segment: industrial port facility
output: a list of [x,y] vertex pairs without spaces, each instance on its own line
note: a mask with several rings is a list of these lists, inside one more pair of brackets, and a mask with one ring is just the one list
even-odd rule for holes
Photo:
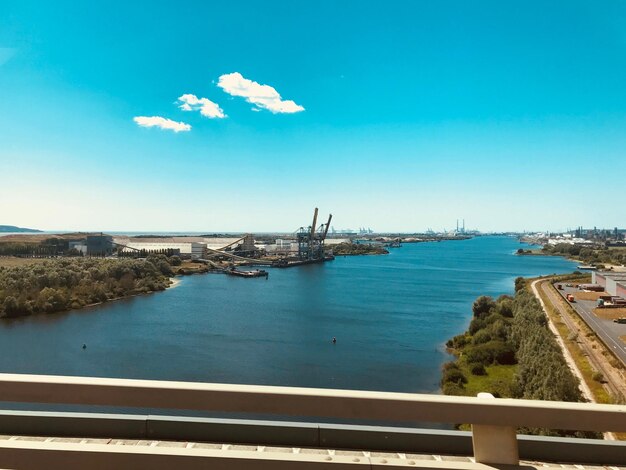
[[323,223],[318,220],[319,210],[315,207],[311,222],[290,233],[221,235],[213,234],[190,236],[141,235],[94,233],[42,234],[18,234],[0,237],[0,256],[12,256],[41,258],[65,256],[144,258],[150,255],[177,256],[190,262],[205,264],[205,270],[246,277],[267,276],[265,271],[240,271],[236,268],[244,266],[254,266],[283,268],[331,261],[337,253],[342,255],[359,254],[386,254],[386,248],[399,248],[404,243],[471,238],[465,232],[465,224],[452,233],[438,234],[431,232],[421,235],[377,234],[370,228],[361,228],[358,233],[351,230],[336,230],[330,225],[334,217],[330,213]]

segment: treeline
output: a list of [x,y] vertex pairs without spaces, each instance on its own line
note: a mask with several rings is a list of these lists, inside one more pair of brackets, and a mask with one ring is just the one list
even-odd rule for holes
[[327,246],[327,251],[331,251],[333,255],[337,256],[348,255],[359,255],[382,254],[388,254],[389,252],[381,246],[370,244],[339,243],[337,244]]
[[163,255],[155,255],[142,260],[119,259],[71,258],[58,258],[27,266],[8,268],[0,267],[0,318],[43,313],[52,313],[72,309],[127,296],[163,290],[170,285],[169,276],[173,275],[171,263],[175,264],[180,260],[176,257],[169,258]]
[[[442,378],[443,393],[450,395],[467,395],[466,386],[473,376],[486,376],[490,365],[508,365],[516,370],[509,381],[496,381],[491,384],[491,389],[481,390],[500,397],[576,402],[584,401],[579,388],[579,381],[570,370],[554,337],[548,327],[547,319],[539,302],[525,287],[525,280],[519,277],[516,281],[516,293],[514,297],[504,295],[495,300],[487,296],[478,297],[473,305],[473,316],[468,331],[449,340],[447,345],[456,357],[455,361],[444,364]],[[564,431],[540,429],[524,429],[523,432],[551,435],[572,435]],[[587,433],[575,432],[577,436],[598,437],[597,433]]]
[[40,257],[51,257],[60,255],[68,251],[68,247],[62,243],[33,243],[11,242],[0,243],[0,256]]
[[561,243],[554,245],[546,245],[541,249],[544,253],[552,255],[560,255],[581,260],[585,263],[597,265],[600,264],[626,265],[626,250],[618,248],[600,247],[591,247],[572,244]]

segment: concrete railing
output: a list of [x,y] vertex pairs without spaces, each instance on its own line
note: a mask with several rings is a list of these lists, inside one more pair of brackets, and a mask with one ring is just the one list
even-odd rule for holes
[[28,403],[62,404],[193,410],[207,412],[228,412],[295,416],[299,418],[336,418],[353,420],[399,422],[467,423],[472,425],[472,433],[474,456],[478,464],[519,464],[516,428],[522,426],[573,430],[626,432],[626,406],[505,399],[498,399],[482,394],[478,398],[398,393],[263,386],[214,384],[202,383],[77,377],[0,374],[0,401]]

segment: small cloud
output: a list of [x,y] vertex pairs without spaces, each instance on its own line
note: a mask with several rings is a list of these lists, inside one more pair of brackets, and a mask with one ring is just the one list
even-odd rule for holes
[[199,98],[192,94],[184,94],[178,98],[178,103],[181,103],[179,108],[185,111],[199,110],[203,116],[211,118],[223,118],[227,117],[218,104],[206,98]]
[[259,108],[266,109],[274,113],[295,113],[303,111],[305,108],[291,100],[283,100],[278,92],[272,87],[268,85],[263,85],[245,78],[238,72],[221,75],[217,85],[232,96],[244,97],[248,102],[253,104]]
[[183,131],[185,132],[191,130],[191,125],[187,124],[183,122],[178,122],[158,116],[147,117],[145,116],[140,116],[132,118],[139,126],[144,127],[157,127],[161,129],[167,130],[171,130],[177,133]]
[[0,47],[0,66],[4,65],[4,64],[10,60],[15,53],[17,49],[11,48]]

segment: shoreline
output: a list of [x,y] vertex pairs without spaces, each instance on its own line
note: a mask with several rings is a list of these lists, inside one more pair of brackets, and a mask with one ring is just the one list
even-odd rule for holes
[[122,300],[149,295],[160,292],[164,292],[169,289],[173,289],[177,287],[182,283],[182,279],[177,279],[177,277],[183,275],[173,275],[175,276],[169,277],[170,283],[164,290],[153,290],[148,292],[138,293],[117,297],[94,303],[86,304],[78,308],[72,308],[50,313],[40,313],[24,315],[20,315],[11,317],[0,317],[0,321],[13,320],[44,315],[54,315],[80,311],[86,309],[103,305]]
[[[86,308],[91,307],[107,304],[113,302],[131,298],[143,296],[165,291],[179,286],[182,281],[181,279],[174,279],[172,276],[170,279],[171,282],[169,286],[162,290],[156,290],[142,293],[138,293],[114,298],[103,301],[85,305],[79,308],[72,308],[62,311],[52,313],[46,315],[53,315],[57,313],[66,313],[74,311],[79,311]],[[38,316],[32,314],[30,315],[25,315],[22,317]],[[22,318],[20,317],[12,317],[15,318]]]
[[[104,301],[88,304],[78,308],[70,308],[66,310],[51,313],[47,313],[44,315],[52,315],[71,312],[78,311],[88,308],[107,304],[109,303],[127,299],[144,296],[160,292],[164,292],[169,289],[177,287],[183,280],[178,279],[174,279],[170,278],[171,284],[163,290],[155,290],[147,292],[133,294],[125,296],[117,297]],[[28,317],[43,315],[44,314],[32,314],[28,315],[24,315],[16,317],[12,317],[4,318],[2,319],[10,319]]]

